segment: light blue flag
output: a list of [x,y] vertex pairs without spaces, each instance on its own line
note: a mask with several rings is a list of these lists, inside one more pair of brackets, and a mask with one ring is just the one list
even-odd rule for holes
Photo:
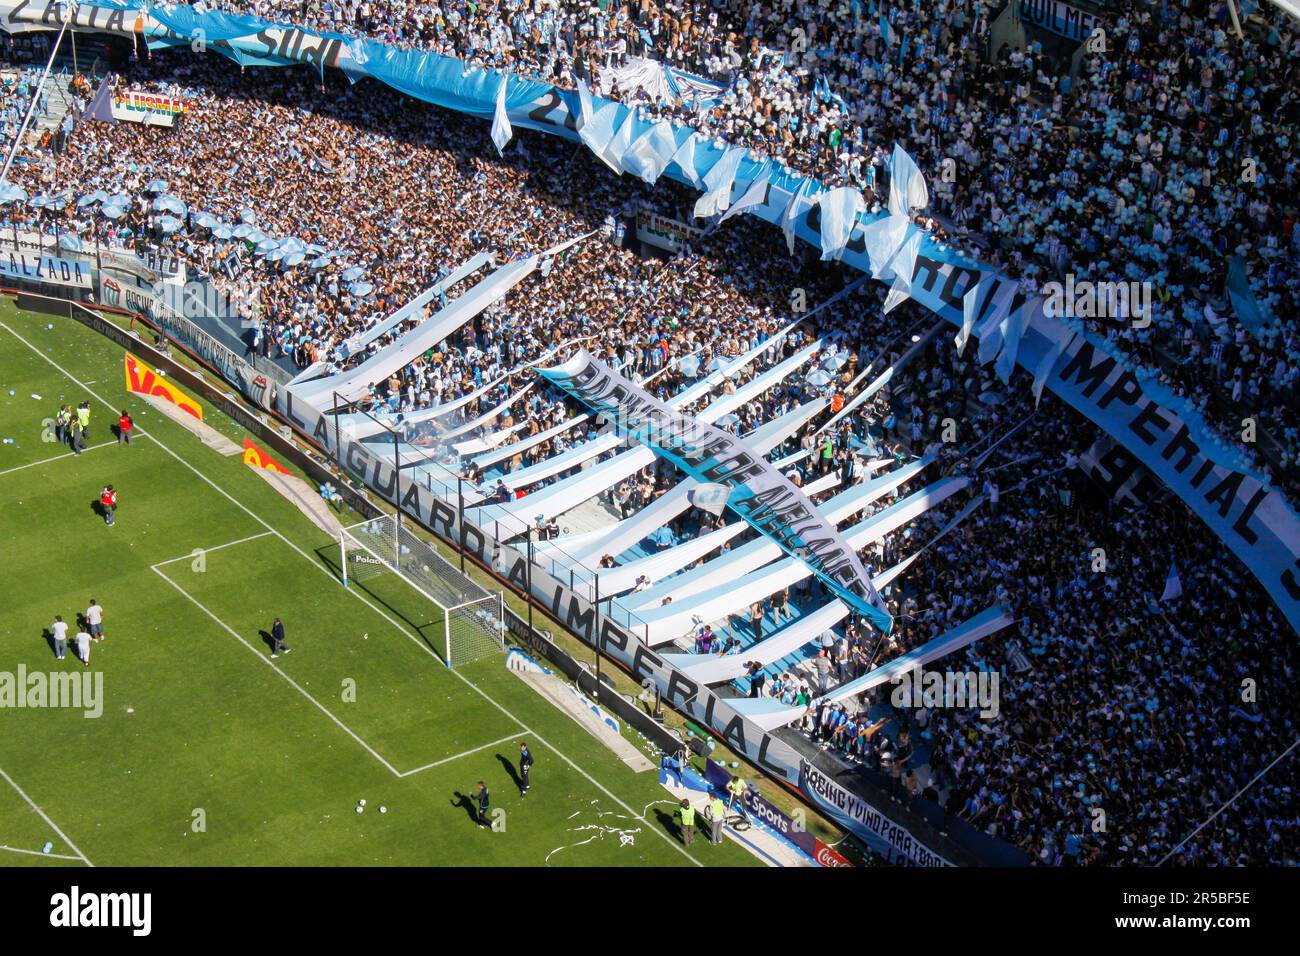
[[706,174],[703,181],[707,191],[697,200],[693,212],[693,217],[706,219],[724,212],[730,204],[730,196],[736,173],[747,151],[741,147],[729,147],[723,155]]
[[1065,327],[1061,328],[1068,333],[1064,338],[1055,341],[1052,347],[1044,355],[1035,369],[1032,389],[1035,399],[1036,406],[1040,401],[1045,384],[1051,372],[1064,349],[1070,345],[1077,334]]
[[1245,263],[1240,256],[1233,255],[1230,260],[1226,287],[1226,291],[1238,318],[1248,331],[1257,336],[1262,329],[1272,324],[1274,318],[1261,307],[1250,285]]
[[671,159],[675,162],[696,188],[704,188],[704,182],[697,170],[694,155],[695,145],[698,138],[698,133],[692,131],[676,150]]
[[887,45],[893,44],[894,39],[893,30],[883,10],[879,14],[879,21],[882,38]]
[[1003,384],[1009,384],[1010,377],[1015,367],[1021,341],[1036,312],[1041,314],[1043,299],[1036,297],[1013,315],[1008,315],[1001,326],[1002,330],[1003,343],[995,365],[995,371]]
[[593,107],[590,92],[584,80],[580,78],[578,80],[578,87],[580,110],[578,126],[579,131],[590,122],[593,114]]
[[977,362],[981,365],[986,365],[994,359],[1000,350],[1002,342],[1002,324],[1009,313],[1015,294],[1015,287],[1005,287],[995,305],[993,312],[979,329],[979,346],[977,354]]
[[1161,597],[1161,602],[1175,599],[1181,596],[1183,592],[1180,578],[1178,572],[1176,561],[1172,562],[1167,576],[1164,590]]

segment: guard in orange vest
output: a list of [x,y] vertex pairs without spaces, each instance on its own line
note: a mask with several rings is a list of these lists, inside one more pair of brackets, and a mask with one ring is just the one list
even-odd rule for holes
[[124,444],[129,445],[131,440],[131,433],[133,426],[133,421],[126,410],[122,410],[119,419],[119,433],[118,431],[119,444]]
[[111,526],[114,524],[115,516],[115,512],[117,505],[117,493],[112,484],[108,484],[102,489],[100,499],[101,509],[104,516],[106,525]]

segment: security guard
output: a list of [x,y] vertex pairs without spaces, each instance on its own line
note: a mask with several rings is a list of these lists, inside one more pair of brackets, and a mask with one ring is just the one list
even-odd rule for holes
[[715,792],[714,796],[708,806],[708,814],[711,825],[710,842],[717,846],[722,843],[724,825],[726,814],[726,806],[720,796]]
[[695,829],[695,811],[688,799],[683,798],[680,803],[680,820],[684,845],[690,846],[693,840]]
[[56,438],[60,444],[71,444],[71,431],[70,427],[72,418],[72,412],[68,405],[64,404],[60,408],[55,420],[56,430]]
[[741,819],[748,821],[747,811],[745,806],[744,797],[747,789],[747,785],[743,778],[737,775],[728,783],[727,788],[729,795],[727,809],[736,809]]

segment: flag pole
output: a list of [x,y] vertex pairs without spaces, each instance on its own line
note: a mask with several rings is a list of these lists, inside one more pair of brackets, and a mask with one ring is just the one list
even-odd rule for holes
[[29,125],[36,105],[43,91],[62,40],[75,14],[76,4],[74,0],[69,5],[69,10],[57,37],[44,71],[36,89],[33,94],[32,99],[2,168],[0,168],[0,184],[7,182],[7,175]]

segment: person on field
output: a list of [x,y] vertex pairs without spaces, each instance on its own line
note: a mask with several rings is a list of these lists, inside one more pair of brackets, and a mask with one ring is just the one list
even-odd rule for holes
[[83,436],[83,442],[88,434],[91,411],[89,401],[83,401],[78,407],[76,414],[77,420]]
[[102,606],[98,605],[95,599],[91,598],[84,616],[88,631],[96,642],[100,642],[104,639],[103,618],[103,611]]
[[118,436],[119,444],[130,444],[133,425],[133,420],[124,408],[119,417],[119,429]]
[[71,430],[72,412],[68,405],[65,404],[60,407],[55,419],[55,431],[57,440],[60,444],[67,445],[71,444]]
[[281,620],[278,617],[274,619],[271,630],[272,644],[272,650],[271,657],[275,658],[281,653],[289,653],[291,649],[287,645],[285,639],[285,630]]
[[84,432],[76,416],[72,415],[68,424],[68,442],[75,455],[80,455],[85,447]]
[[695,829],[695,810],[688,799],[682,798],[679,809],[679,818],[684,846],[690,846],[693,841]]
[[76,635],[76,653],[78,658],[85,666],[89,666],[89,661],[91,637],[83,628]]
[[705,809],[710,823],[710,842],[715,845],[721,845],[723,837],[723,828],[726,816],[726,804],[716,792]]
[[107,526],[113,526],[115,519],[115,513],[117,506],[117,493],[112,484],[108,484],[102,489],[100,499],[101,509]]
[[748,821],[748,815],[744,798],[747,789],[747,785],[743,778],[737,775],[727,785],[728,794],[727,811],[735,810],[741,820]]
[[519,767],[520,779],[520,795],[525,796],[530,786],[530,780],[529,776],[531,767],[533,763],[533,758],[526,742],[521,742],[520,749]]
[[483,781],[479,781],[477,785],[477,793],[476,798],[478,815],[477,818],[478,825],[482,828],[490,828],[489,816],[490,808],[490,795],[487,786]]
[[68,625],[63,620],[60,615],[56,615],[50,629],[53,637],[54,649],[56,655],[56,659],[61,660],[65,659],[67,647],[67,637]]

